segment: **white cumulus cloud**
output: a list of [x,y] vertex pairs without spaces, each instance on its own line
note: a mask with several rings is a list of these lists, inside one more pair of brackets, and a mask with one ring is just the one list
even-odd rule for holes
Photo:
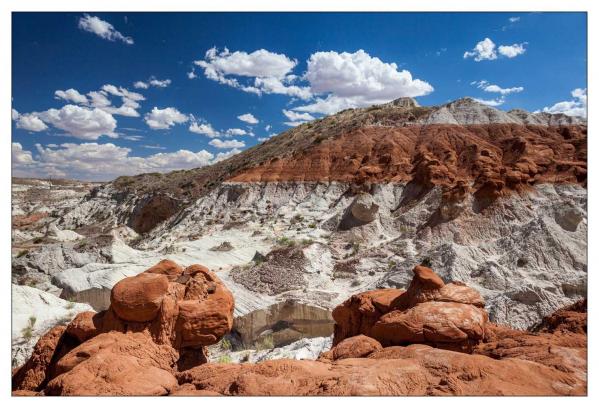
[[419,79],[415,79],[408,70],[398,70],[397,64],[384,62],[378,58],[371,56],[363,50],[359,50],[353,53],[344,52],[340,53],[334,51],[313,53],[309,58],[307,71],[304,77],[310,84],[311,93],[319,96],[310,104],[293,108],[293,110],[314,113],[330,114],[348,108],[363,107],[386,102],[401,97],[415,97],[430,94],[434,89],[429,83]]
[[499,106],[505,103],[505,99],[503,96],[498,98],[492,99],[485,99],[473,98],[473,100],[482,104],[490,106],[495,107]]
[[134,87],[138,89],[147,89],[151,87],[164,88],[169,86],[172,82],[170,79],[160,80],[152,76],[151,78],[146,81],[138,81],[133,84]]
[[224,141],[220,139],[216,138],[214,138],[208,143],[212,146],[219,149],[241,148],[245,147],[245,143],[242,141],[238,141],[234,139],[230,140],[226,140]]
[[549,107],[545,107],[541,110],[544,112],[554,114],[560,113],[565,114],[571,116],[587,117],[587,90],[582,88],[576,88],[571,92],[572,100],[559,102]]
[[70,135],[81,139],[90,140],[95,140],[104,135],[110,137],[117,137],[115,131],[117,122],[111,114],[97,108],[90,108],[73,105],[68,104],[59,109],[51,109],[37,114],[42,121],[66,132]]
[[180,112],[175,108],[169,107],[162,109],[157,108],[159,107],[154,107],[151,111],[145,115],[144,119],[146,123],[150,128],[155,129],[169,129],[177,124],[186,123],[189,119],[186,115]]
[[244,113],[246,114],[239,115],[237,118],[240,120],[249,124],[255,124],[259,123],[259,120],[250,113]]
[[207,123],[200,122],[193,120],[189,127],[189,131],[194,133],[199,134],[206,136],[210,138],[216,138],[221,136],[221,133],[213,128],[211,124]]
[[514,58],[519,55],[524,54],[526,50],[525,47],[526,43],[522,43],[520,44],[506,45],[502,45],[498,47],[498,50],[500,54],[507,57],[508,58]]
[[38,117],[36,113],[26,114],[21,115],[19,112],[12,108],[11,115],[12,120],[16,121],[16,128],[23,129],[28,131],[37,132],[45,130],[49,127]]
[[475,85],[479,88],[486,92],[494,93],[498,93],[502,95],[508,95],[512,93],[517,93],[521,92],[525,89],[521,86],[515,87],[503,88],[498,85],[492,84],[485,80],[480,80],[482,81],[477,81],[471,82],[471,85]]
[[125,36],[115,29],[113,25],[95,16],[91,16],[88,14],[84,14],[84,16],[79,19],[78,27],[83,30],[95,34],[104,39],[111,41],[121,41],[129,45],[134,44],[133,38]]
[[246,130],[238,128],[232,128],[230,129],[229,129],[224,133],[228,136],[243,136],[248,134],[248,132]]
[[463,55],[463,59],[472,58],[477,62],[485,60],[496,60],[498,57],[497,51],[501,55],[509,58],[513,58],[524,53],[526,51],[525,47],[526,43],[515,44],[511,45],[501,45],[497,48],[496,44],[488,37],[477,43],[475,47],[470,51],[466,51]]
[[174,152],[154,154],[146,157],[132,156],[131,149],[115,145],[111,143],[100,144],[95,142],[78,144],[72,143],[64,143],[59,146],[53,145],[36,145],[36,157],[32,157],[32,153],[22,149],[21,145],[13,142],[13,170],[15,175],[30,177],[64,177],[87,180],[107,181],[122,175],[132,175],[150,172],[165,172],[182,169],[189,169],[205,166],[214,162],[215,156],[211,153],[205,150],[194,152],[187,150],[179,150]]
[[[296,60],[290,58],[283,54],[274,53],[264,49],[260,49],[250,53],[243,51],[230,52],[226,47],[221,52],[215,47],[207,51],[203,60],[194,61],[194,64],[204,69],[205,78],[251,93],[259,94],[281,94],[299,98],[306,99],[310,97],[309,89],[292,84],[297,77],[290,73],[297,64]],[[187,74],[189,78],[194,78],[196,73],[192,72]]]
[[61,90],[55,90],[55,97],[58,99],[62,99],[68,102],[72,102],[78,104],[87,104],[88,100],[86,96],[81,94],[76,90],[72,88],[65,91]]

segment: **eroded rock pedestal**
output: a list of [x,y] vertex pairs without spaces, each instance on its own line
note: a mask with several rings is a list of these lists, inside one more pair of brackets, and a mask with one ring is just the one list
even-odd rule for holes
[[346,338],[362,334],[377,339],[383,346],[403,345],[419,343],[447,349],[469,350],[484,338],[485,327],[488,322],[488,315],[484,308],[484,301],[477,291],[458,282],[446,284],[431,269],[417,265],[414,269],[414,278],[406,291],[394,289],[385,289],[361,293],[353,296],[332,311],[336,323],[333,344],[337,344]]
[[49,331],[39,340],[29,361],[13,373],[13,390],[42,392],[46,395],[166,395],[177,387],[174,372],[207,362],[204,347],[218,342],[232,328],[234,303],[232,295],[217,276],[201,265],[192,265],[184,269],[172,261],[163,261],[141,274],[121,280],[112,288],[110,309],[100,313],[86,312],[80,314],[67,326],[58,326]]

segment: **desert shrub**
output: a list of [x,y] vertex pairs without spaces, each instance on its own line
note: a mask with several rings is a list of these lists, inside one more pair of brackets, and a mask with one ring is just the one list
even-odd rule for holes
[[287,237],[282,237],[277,239],[277,244],[284,246],[292,246],[296,245],[296,242],[293,240]]
[[16,258],[20,258],[28,254],[30,252],[26,249],[19,251],[16,256]]
[[255,342],[254,346],[256,350],[269,350],[274,348],[274,340],[272,335],[266,335],[261,338],[257,341]]
[[230,340],[226,338],[223,338],[221,342],[221,347],[225,350],[230,350],[232,349],[232,345]]
[[219,357],[218,362],[219,363],[231,363],[232,361],[231,357],[228,355],[223,355]]

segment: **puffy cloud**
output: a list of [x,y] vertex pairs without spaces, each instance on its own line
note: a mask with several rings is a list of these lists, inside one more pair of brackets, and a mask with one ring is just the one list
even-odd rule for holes
[[55,91],[55,96],[57,99],[61,99],[78,104],[88,104],[87,96],[81,94],[76,90],[72,88],[65,91],[61,90]]
[[21,115],[19,112],[12,108],[11,115],[12,120],[16,121],[16,128],[23,129],[28,131],[37,132],[45,130],[49,127],[38,117],[36,113],[29,114],[25,114]]
[[187,72],[187,76],[189,79],[193,79],[197,78],[197,76],[195,72],[195,70],[193,67],[190,72]]
[[310,104],[293,108],[293,110],[314,113],[330,114],[348,108],[363,107],[386,102],[401,97],[414,97],[430,94],[434,88],[428,83],[419,79],[414,79],[409,71],[405,70],[399,71],[396,63],[386,63],[376,57],[371,56],[363,50],[359,50],[354,53],[322,52],[318,52],[311,55],[308,61],[308,68],[304,78],[309,81],[311,94],[326,95],[318,98]]
[[237,116],[238,119],[249,124],[255,124],[259,123],[259,120],[250,113],[245,113],[247,114],[244,114]]
[[150,85],[155,87],[164,88],[170,85],[172,81],[170,79],[160,80],[159,80],[155,78],[151,78],[149,82]]
[[[72,88],[65,91],[59,90],[55,91],[55,97],[81,105],[98,108],[110,114],[132,117],[138,117],[140,116],[136,109],[140,107],[139,101],[145,100],[144,96],[138,93],[129,91],[125,88],[108,84],[103,86],[101,90],[88,92],[87,97],[76,90]],[[122,98],[122,103],[120,107],[113,106],[109,96],[116,96]]]
[[505,99],[503,96],[498,98],[492,99],[485,99],[473,98],[473,100],[482,104],[494,107],[499,106],[505,103]]
[[51,109],[37,114],[45,123],[49,123],[56,128],[63,130],[70,135],[81,139],[90,140],[95,140],[102,136],[117,137],[115,130],[117,122],[111,114],[97,108],[92,109],[69,104],[64,106],[60,109]]
[[266,127],[264,128],[267,132],[271,130],[270,129],[273,127],[270,125],[266,125],[268,126],[264,126]]
[[474,57],[474,60],[478,62],[484,60],[493,60],[497,59],[496,46],[494,42],[490,38],[485,38],[485,39],[477,43],[475,47],[470,51],[466,51],[463,56],[464,59]]
[[508,19],[510,23],[515,23],[519,21],[520,21],[520,17],[511,17]]
[[13,166],[19,166],[33,164],[34,162],[31,152],[23,149],[20,143],[13,142],[12,145],[12,154],[11,154]]
[[222,152],[217,154],[216,157],[213,162],[215,163],[226,159],[239,153],[241,153],[241,150],[237,148],[234,148],[226,152]]
[[161,109],[154,107],[151,112],[147,113],[144,118],[145,121],[148,126],[153,129],[168,129],[177,124],[184,123],[190,119],[186,115],[180,112],[175,108],[169,107]]
[[522,43],[520,44],[506,45],[502,45],[498,47],[498,50],[500,54],[507,57],[508,58],[514,58],[519,55],[523,54],[527,50],[523,47],[527,44],[526,43]]
[[518,87],[502,88],[498,85],[492,84],[485,80],[480,80],[482,81],[477,81],[471,82],[471,85],[475,85],[479,88],[486,92],[495,93],[499,93],[502,95],[507,95],[513,93],[517,93],[521,92],[525,89],[520,86]]
[[217,138],[213,138],[209,143],[210,145],[219,149],[241,148],[245,147],[245,143],[242,141],[238,141],[234,139],[230,140],[223,141]]
[[571,92],[572,100],[559,102],[550,107],[545,107],[541,110],[544,112],[553,114],[560,113],[565,114],[571,116],[578,116],[586,118],[587,116],[587,89],[577,88]]
[[315,119],[311,114],[307,113],[300,113],[283,109],[282,112],[290,121],[284,122],[286,125],[294,127],[307,122]]
[[110,180],[122,175],[133,175],[148,172],[166,172],[174,170],[195,168],[211,164],[214,159],[214,155],[206,150],[195,152],[184,150],[167,153],[159,153],[145,157],[131,156],[129,148],[117,146],[111,143],[102,144],[94,143],[84,143],[80,144],[66,143],[56,147],[36,145],[37,155],[35,159],[31,157],[31,152],[23,151],[20,145],[13,143],[13,169],[16,175],[34,177],[50,176],[102,181]]
[[283,54],[272,53],[264,49],[257,50],[249,54],[243,51],[236,51],[232,53],[226,48],[220,53],[217,48],[212,48],[205,53],[205,60],[195,61],[195,64],[205,69],[205,73],[208,78],[230,75],[250,77],[273,77],[282,79],[297,65],[297,61],[292,60]]
[[159,80],[152,76],[149,80],[145,82],[143,81],[139,81],[135,82],[133,86],[138,89],[147,89],[152,86],[153,87],[164,88],[170,85],[172,81],[170,79],[160,80]]
[[95,16],[91,16],[88,14],[84,14],[84,16],[79,19],[78,27],[83,30],[95,34],[100,37],[107,40],[112,41],[118,40],[130,45],[134,44],[133,39],[122,34],[113,27],[113,25]]
[[246,130],[237,128],[232,128],[230,129],[229,129],[224,133],[228,136],[243,136],[248,134],[248,132]]
[[485,39],[477,43],[475,47],[470,51],[466,51],[463,56],[464,59],[473,57],[475,61],[479,62],[485,60],[494,60],[498,58],[497,52],[498,50],[499,54],[508,58],[513,58],[524,53],[526,50],[524,47],[526,43],[515,44],[511,45],[501,45],[497,48],[495,43],[489,38],[485,38]]
[[221,136],[220,132],[214,129],[211,124],[207,123],[198,123],[197,121],[193,120],[189,127],[189,131],[194,133],[199,134],[206,136],[210,138],[216,138]]
[[[306,99],[311,96],[308,88],[290,84],[298,77],[289,73],[297,65],[297,61],[291,59],[285,55],[275,53],[262,49],[249,53],[242,51],[236,51],[232,53],[226,48],[221,51],[214,47],[206,52],[204,60],[193,61],[196,65],[204,69],[204,74],[208,79],[248,92],[258,94],[281,94]],[[188,73],[188,78],[195,78],[195,72]],[[245,78],[245,83],[240,82],[241,78]],[[253,82],[248,79],[253,78]]]

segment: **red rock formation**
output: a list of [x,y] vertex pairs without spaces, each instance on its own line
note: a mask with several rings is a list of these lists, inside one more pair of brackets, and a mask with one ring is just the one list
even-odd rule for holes
[[192,389],[213,392],[223,395],[292,395],[296,396],[319,395],[539,395],[581,395],[586,393],[586,383],[573,374],[530,361],[515,359],[500,360],[478,355],[473,355],[434,348],[424,345],[412,345],[407,347],[391,347],[371,353],[368,358],[349,358],[331,362],[319,361],[274,360],[253,364],[205,364],[176,375],[186,395],[192,395]]
[[368,292],[354,296],[332,311],[335,322],[335,335],[333,344],[337,344],[345,338],[360,334],[372,337],[386,346],[416,343],[430,344],[435,346],[461,350],[469,349],[475,344],[483,339],[488,316],[484,308],[484,301],[478,292],[458,282],[446,284],[431,269],[417,265],[414,269],[414,278],[406,291],[382,292],[393,296],[387,296],[379,307],[370,299],[376,298],[378,291]]
[[[487,323],[481,295],[461,284],[446,284],[428,268],[416,267],[414,280],[405,292],[397,289],[377,290],[356,295],[335,309],[335,346],[316,361],[277,360],[251,364],[206,364],[203,345],[212,344],[231,328],[233,301],[232,296],[213,273],[195,264],[176,275],[171,273],[157,274],[150,269],[132,280],[125,280],[117,298],[126,303],[123,293],[131,292],[139,309],[146,310],[148,301],[136,288],[159,277],[168,280],[167,289],[156,291],[153,282],[148,289],[152,305],[158,295],[162,300],[155,317],[150,321],[127,321],[118,316],[113,307],[100,314],[82,313],[67,327],[57,326],[40,339],[30,360],[13,374],[13,395],[583,395],[587,392],[586,335],[586,301],[563,309],[545,319],[535,332],[525,332]],[[383,348],[384,344],[404,344]],[[360,332],[372,333],[370,338]]]
[[366,357],[375,351],[381,350],[383,348],[379,342],[373,338],[362,335],[355,336],[345,339],[328,351],[323,353],[319,356],[319,360],[337,360],[349,358],[357,358]]
[[82,312],[67,327],[57,326],[42,337],[36,346],[30,360],[13,374],[13,390],[42,391],[49,395],[161,395],[170,392],[177,383],[172,374],[179,368],[185,369],[206,362],[204,346],[216,343],[232,328],[234,303],[232,295],[217,276],[201,265],[193,265],[184,269],[170,261],[163,261],[137,276],[123,279],[115,285],[111,294],[111,305],[108,310],[100,313]]
[[586,126],[552,127],[509,124],[489,124],[485,125],[439,125],[396,127],[368,127],[360,128],[311,146],[288,157],[278,158],[240,172],[229,180],[240,182],[310,181],[341,181],[358,183],[395,182],[410,182],[422,189],[440,186],[455,199],[469,191],[480,199],[490,199],[540,182],[563,183],[586,183]]

